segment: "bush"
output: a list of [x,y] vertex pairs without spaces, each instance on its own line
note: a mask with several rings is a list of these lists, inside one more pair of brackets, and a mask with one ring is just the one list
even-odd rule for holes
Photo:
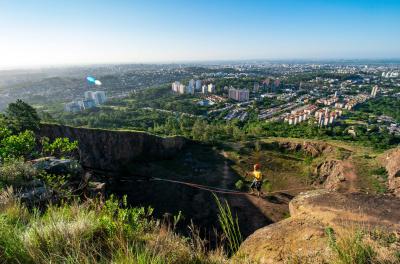
[[31,131],[25,130],[27,131],[22,132],[17,135],[12,135],[1,140],[0,145],[0,158],[6,159],[24,157],[31,155],[36,145],[35,134]]
[[236,189],[241,190],[244,188],[244,182],[242,180],[238,180],[235,184]]
[[43,137],[41,141],[43,154],[55,156],[63,158],[67,156],[71,156],[78,148],[78,142],[76,141],[72,141],[72,142],[67,138],[57,138],[51,143],[49,142],[49,138],[45,137]]
[[27,180],[31,180],[37,176],[38,174],[37,170],[29,163],[23,162],[25,161],[21,158],[17,159],[11,159],[6,161],[0,168],[0,181],[8,185],[12,185],[17,186],[23,185]]

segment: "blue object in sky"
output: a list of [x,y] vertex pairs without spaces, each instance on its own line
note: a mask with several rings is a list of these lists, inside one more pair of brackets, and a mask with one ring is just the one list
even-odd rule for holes
[[89,76],[86,78],[89,83],[95,84],[96,80],[95,78]]

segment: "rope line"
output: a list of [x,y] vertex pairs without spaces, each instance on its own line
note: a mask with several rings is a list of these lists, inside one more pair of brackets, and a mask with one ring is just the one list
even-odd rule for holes
[[[249,195],[249,193],[247,192],[242,192],[234,190],[227,189],[209,186],[198,184],[187,182],[175,180],[166,179],[158,178],[152,178],[149,180],[160,181],[169,182],[173,183],[180,184],[199,189],[212,192],[224,194],[241,195]],[[285,192],[299,190],[311,190],[315,188],[305,187],[300,188],[284,189],[270,192],[266,193],[268,194],[272,194]]]

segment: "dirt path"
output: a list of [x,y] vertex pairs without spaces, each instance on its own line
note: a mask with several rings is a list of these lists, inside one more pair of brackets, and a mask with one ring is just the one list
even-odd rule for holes
[[357,184],[358,177],[353,163],[351,158],[346,160],[343,163],[344,174],[345,180],[340,186],[340,190],[351,193],[356,192],[358,191]]

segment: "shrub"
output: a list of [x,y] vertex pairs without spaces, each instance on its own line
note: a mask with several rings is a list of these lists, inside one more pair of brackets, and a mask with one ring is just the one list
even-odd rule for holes
[[38,173],[34,167],[29,163],[24,162],[22,158],[17,159],[11,159],[6,161],[0,168],[0,182],[10,185],[19,186],[23,184],[28,180],[32,179],[38,175]]
[[63,157],[67,156],[71,156],[78,148],[78,141],[72,141],[72,142],[67,138],[57,138],[52,142],[50,144],[49,138],[45,137],[44,136],[41,140],[42,148],[42,152],[46,155],[51,155],[63,158]]
[[235,184],[236,189],[241,190],[244,188],[244,182],[242,180],[238,180]]
[[35,135],[32,131],[26,130],[27,131],[21,132],[17,135],[12,135],[1,140],[0,145],[0,157],[4,159],[17,158],[26,156],[31,155],[36,145]]

